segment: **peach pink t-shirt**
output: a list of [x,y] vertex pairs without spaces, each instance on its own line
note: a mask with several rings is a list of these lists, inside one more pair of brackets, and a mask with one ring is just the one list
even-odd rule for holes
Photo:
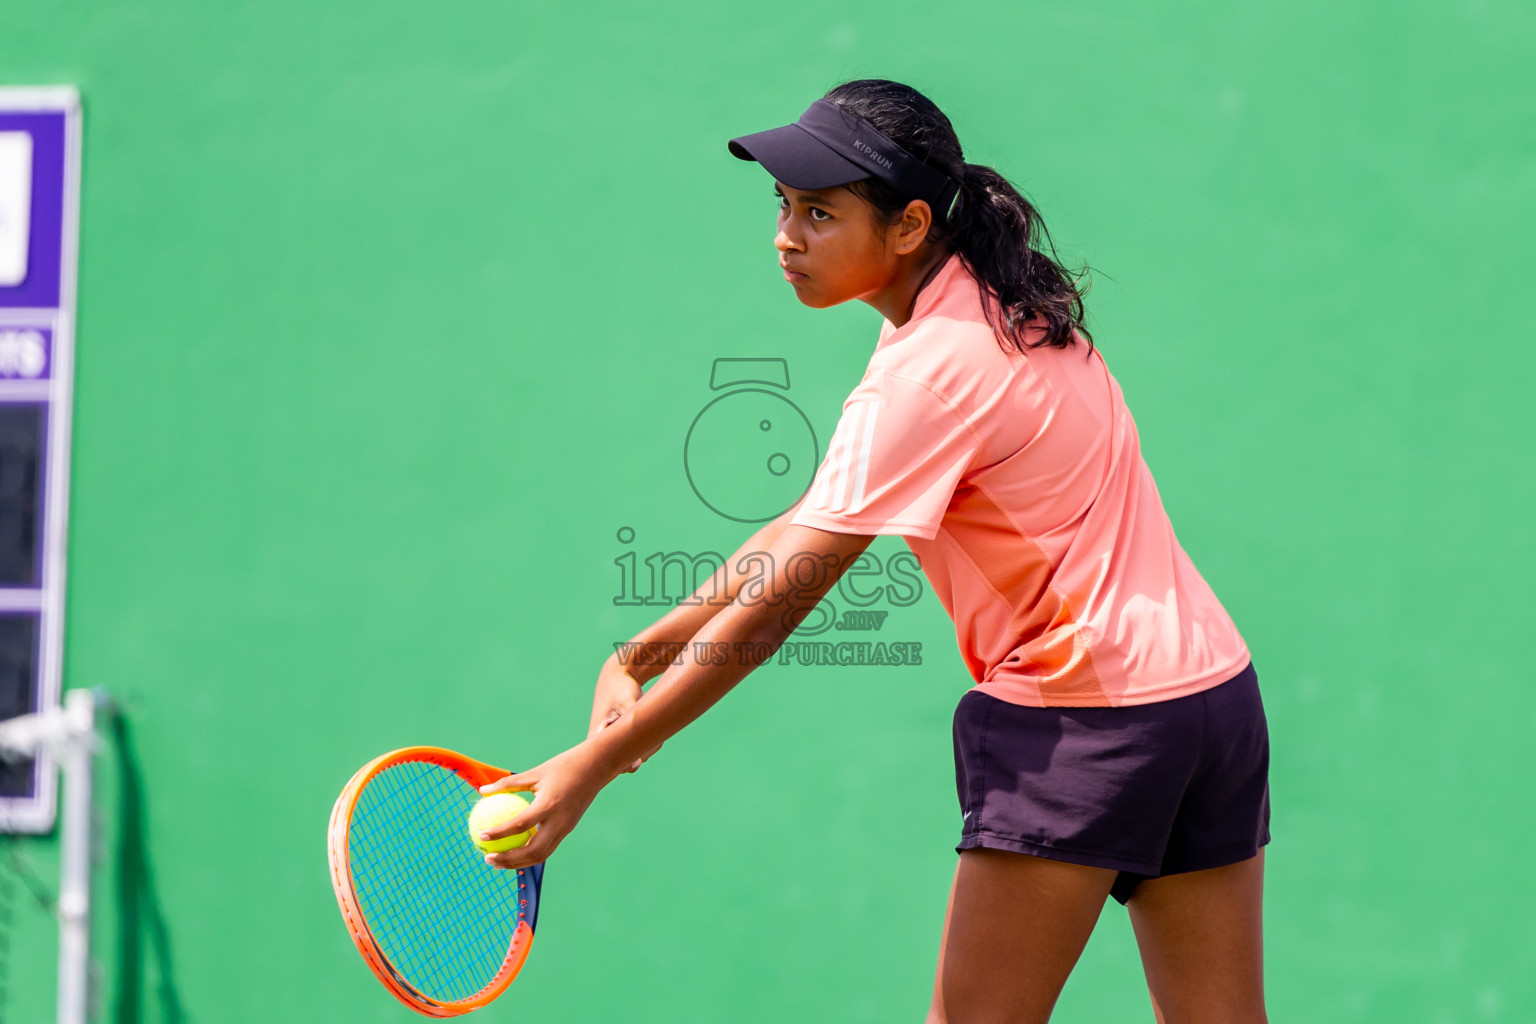
[[825,457],[792,522],[833,532],[903,535],[955,626],[961,655],[978,688],[1009,703],[1037,706],[1108,706],[1149,703],[1196,693],[1236,675],[1249,661],[1249,651],[1232,620],[1178,542],[1142,454],[1134,421],[1104,360],[1081,339],[1072,348],[1033,347],[1023,354],[1002,347],[984,317],[977,282],[953,255],[917,295],[911,319],[899,329],[886,322],[862,380],[849,396]]

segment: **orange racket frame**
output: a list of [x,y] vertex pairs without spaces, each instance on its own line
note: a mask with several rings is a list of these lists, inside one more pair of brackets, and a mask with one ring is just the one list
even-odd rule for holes
[[347,782],[333,807],[328,830],[328,856],[332,883],[346,927],[362,957],[378,980],[403,1004],[429,1017],[454,1017],[487,1005],[505,990],[526,961],[535,933],[527,921],[519,921],[501,968],[481,991],[463,1000],[440,1001],[420,993],[401,976],[379,948],[367,926],[357,898],[348,855],[350,821],[357,801],[366,784],[386,769],[405,763],[432,763],[452,771],[470,785],[478,788],[512,773],[441,747],[415,746],[392,751],[367,763]]

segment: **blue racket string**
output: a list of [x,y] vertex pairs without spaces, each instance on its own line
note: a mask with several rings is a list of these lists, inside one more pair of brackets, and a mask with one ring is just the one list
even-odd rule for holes
[[469,837],[465,818],[479,793],[450,770],[430,763],[414,762],[388,767],[365,786],[357,801],[349,828],[349,859],[359,906],[377,945],[402,979],[427,997],[447,1002],[469,998],[486,987],[504,963],[517,923],[537,911],[534,890],[520,886],[520,872],[490,867]]

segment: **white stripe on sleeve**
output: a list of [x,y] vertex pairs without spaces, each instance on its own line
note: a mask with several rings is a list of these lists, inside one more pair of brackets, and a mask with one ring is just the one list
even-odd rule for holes
[[864,502],[865,486],[873,441],[876,419],[879,409],[879,399],[872,399],[867,402],[869,408],[865,422],[860,450],[852,506],[848,512],[855,513],[861,510]]
[[818,475],[808,504],[832,512],[856,513],[863,505],[869,465],[879,404],[877,397],[851,402],[834,433],[828,455]]

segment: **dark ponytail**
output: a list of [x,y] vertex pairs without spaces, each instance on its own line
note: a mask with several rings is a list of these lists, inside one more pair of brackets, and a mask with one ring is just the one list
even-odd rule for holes
[[[930,239],[947,243],[980,283],[985,314],[998,337],[1021,350],[1032,346],[1072,347],[1075,333],[1083,335],[1092,349],[1093,337],[1084,325],[1083,289],[1077,284],[1087,271],[1074,275],[1058,264],[1052,241],[1038,212],[1001,174],[989,167],[964,162],[963,152],[949,119],[925,96],[909,86],[887,80],[865,79],[838,85],[825,98],[866,121],[912,155],[960,181],[961,189],[946,220],[945,211],[935,210]],[[847,186],[888,219],[898,217],[911,199],[877,179],[867,178]],[[1025,322],[1037,318],[1044,321],[1044,337],[1032,345],[1025,341]]]

